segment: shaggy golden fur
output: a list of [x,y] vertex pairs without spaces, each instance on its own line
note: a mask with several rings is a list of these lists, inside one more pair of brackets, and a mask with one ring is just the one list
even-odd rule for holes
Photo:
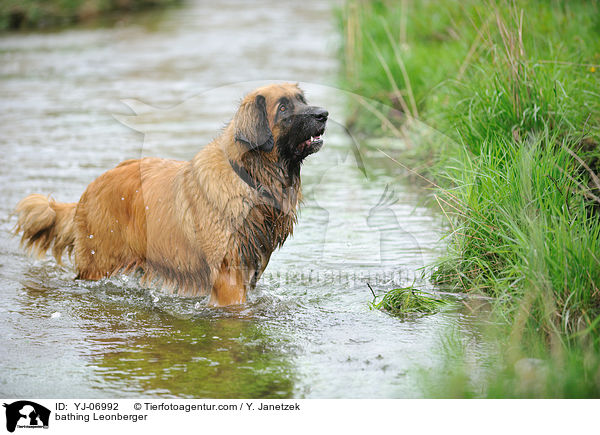
[[90,184],[77,203],[60,203],[42,195],[32,194],[20,201],[16,208],[18,217],[17,232],[23,232],[21,242],[29,252],[41,257],[51,246],[54,257],[60,263],[63,252],[73,253],[79,278],[93,280],[141,269],[144,282],[159,278],[163,288],[190,296],[210,294],[210,304],[218,306],[245,303],[247,290],[253,288],[265,268],[274,249],[282,245],[292,232],[300,196],[300,166],[303,159],[320,148],[327,115],[325,110],[306,105],[301,89],[292,84],[277,84],[257,89],[244,98],[235,116],[218,137],[206,146],[189,162],[150,158],[129,160],[106,172]]

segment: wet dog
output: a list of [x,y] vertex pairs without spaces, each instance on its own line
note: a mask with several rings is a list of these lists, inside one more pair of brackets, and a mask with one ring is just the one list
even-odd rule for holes
[[60,203],[44,195],[32,194],[20,201],[16,208],[18,233],[23,232],[21,242],[30,253],[41,257],[50,249],[59,264],[65,251],[72,255],[80,279],[96,280],[141,269],[143,283],[159,279],[163,288],[188,296],[211,294],[209,304],[217,306],[245,303],[247,291],[254,288],[276,247],[280,247],[292,232],[301,195],[300,170],[304,159],[321,148],[328,112],[324,109],[308,105],[300,88],[292,84],[275,84],[256,89],[243,99],[234,117],[217,138],[206,146],[189,162],[150,158],[127,160],[102,175],[90,184],[77,203]]

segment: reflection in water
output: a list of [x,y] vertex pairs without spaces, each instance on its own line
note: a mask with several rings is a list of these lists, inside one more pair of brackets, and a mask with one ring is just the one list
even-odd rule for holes
[[[334,31],[329,3],[316,3],[310,8],[291,2],[264,0],[249,7],[244,3],[232,0],[224,2],[187,2],[184,9],[148,15],[123,27],[66,30],[57,33],[8,35],[0,37],[0,157],[5,164],[0,177],[0,286],[3,295],[0,304],[0,395],[7,397],[128,397],[141,395],[175,397],[410,397],[422,395],[417,379],[418,371],[436,366],[436,336],[449,328],[469,328],[467,316],[454,312],[401,321],[367,307],[371,297],[366,281],[379,288],[412,282],[416,270],[435,256],[438,234],[435,216],[426,208],[415,206],[423,192],[407,185],[383,156],[348,151],[357,143],[344,131],[344,95],[318,83],[334,80],[336,68]],[[310,102],[327,107],[331,115],[323,150],[308,159],[302,171],[305,200],[294,236],[275,254],[247,305],[226,309],[205,308],[205,300],[183,298],[141,288],[133,276],[95,282],[76,281],[71,267],[58,267],[53,260],[28,260],[11,233],[15,220],[8,215],[19,199],[32,192],[53,193],[59,201],[75,201],[94,178],[125,159],[148,155],[189,160],[231,116],[243,92],[268,78],[303,82]]]
[[124,378],[131,384],[141,393],[179,397],[210,397],[214,398],[291,397],[293,386],[293,369],[288,359],[285,347],[263,332],[260,325],[252,321],[241,321],[237,319],[223,319],[208,321],[195,320],[191,328],[188,321],[178,321],[169,316],[159,316],[164,326],[176,334],[162,331],[152,335],[144,335],[131,338],[111,352],[101,345],[104,353],[92,356],[99,368],[105,370],[105,381],[121,384]]
[[198,308],[198,300],[174,297],[152,292],[128,283],[129,279],[96,283],[74,282],[69,288],[65,288],[64,274],[71,274],[67,269],[59,275],[53,273],[55,265],[49,264],[44,266],[32,266],[25,273],[21,282],[23,291],[16,300],[20,318],[39,322],[39,316],[51,318],[52,304],[58,299],[69,299],[54,327],[67,327],[58,335],[55,329],[45,331],[33,328],[23,338],[31,345],[52,346],[54,356],[63,346],[76,344],[71,340],[85,338],[77,344],[86,354],[86,362],[101,378],[101,389],[112,391],[112,395],[121,396],[125,393],[142,393],[172,397],[248,398],[253,397],[292,397],[294,371],[289,358],[294,352],[293,344],[263,327],[257,319],[264,315],[251,307],[232,307],[226,310]]

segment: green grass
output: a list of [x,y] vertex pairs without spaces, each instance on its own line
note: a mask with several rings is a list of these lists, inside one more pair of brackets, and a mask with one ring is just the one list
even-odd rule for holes
[[[499,342],[502,355],[540,359],[548,369],[543,390],[524,392],[519,396],[580,397],[598,396],[600,378],[591,375],[600,360],[600,183],[597,174],[600,168],[600,3],[596,1],[530,1],[478,0],[439,2],[363,2],[348,0],[339,15],[343,41],[340,54],[345,63],[342,83],[359,94],[349,115],[354,131],[397,137],[412,145],[396,159],[414,166],[436,182],[435,196],[448,223],[447,254],[432,267],[434,281],[447,288],[493,296],[493,313],[508,329],[489,333],[490,338]],[[501,375],[505,390],[488,381],[487,396],[508,396],[518,382],[510,361],[499,358],[495,364],[495,375]],[[588,381],[578,387],[566,378],[578,376]],[[376,106],[363,104],[367,97],[381,102]],[[564,382],[554,378],[558,372],[565,375]],[[465,393],[469,382],[458,383]]]
[[479,156],[474,156],[466,151],[454,166],[447,169],[446,175],[456,187],[441,193],[450,205],[443,205],[447,215],[453,215],[453,228],[447,258],[441,260],[434,275],[438,283],[453,286],[463,291],[480,290],[505,302],[530,298],[535,294],[542,299],[532,305],[541,318],[545,317],[545,302],[550,298],[555,300],[557,306],[552,310],[561,320],[563,332],[571,332],[575,324],[590,324],[600,312],[600,298],[596,284],[600,282],[600,220],[586,198],[579,193],[583,182],[578,174],[579,164],[554,136],[542,133],[524,146],[502,139],[482,142]]
[[399,288],[387,291],[378,303],[375,295],[370,308],[384,311],[396,316],[433,314],[438,312],[445,307],[451,305],[450,301],[434,298],[429,294],[410,286],[403,288]]
[[0,4],[0,30],[37,29],[59,27],[93,19],[116,12],[124,12],[137,11],[154,7],[172,5],[180,2],[180,0],[2,0]]
[[[442,356],[439,364],[433,368],[419,371],[421,381],[428,396],[438,398],[600,398],[600,352],[583,342],[571,343],[570,347],[548,345],[539,339],[539,335],[530,333],[521,340],[523,347],[507,346],[505,337],[511,337],[512,331],[511,325],[487,325],[479,334],[452,329],[440,337],[438,351]],[[485,354],[475,344],[486,343]]]

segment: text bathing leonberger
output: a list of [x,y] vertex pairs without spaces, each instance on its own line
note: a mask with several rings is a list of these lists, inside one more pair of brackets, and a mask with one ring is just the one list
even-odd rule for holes
[[41,194],[32,194],[20,201],[15,209],[18,219],[16,232],[23,232],[21,242],[30,253],[42,257],[49,248],[59,264],[64,250],[73,255],[79,278],[93,280],[109,277],[121,272],[143,271],[142,282],[158,279],[163,287],[187,296],[211,294],[209,304],[219,306],[244,303],[248,290],[253,288],[264,270],[274,249],[281,246],[292,231],[301,194],[300,170],[303,159],[320,149],[328,115],[325,109],[307,105],[302,90],[295,84],[273,84],[255,90],[244,98],[237,112],[220,136],[206,146],[189,162],[152,158],[127,160],[102,175],[90,184],[77,203],[60,203]]

